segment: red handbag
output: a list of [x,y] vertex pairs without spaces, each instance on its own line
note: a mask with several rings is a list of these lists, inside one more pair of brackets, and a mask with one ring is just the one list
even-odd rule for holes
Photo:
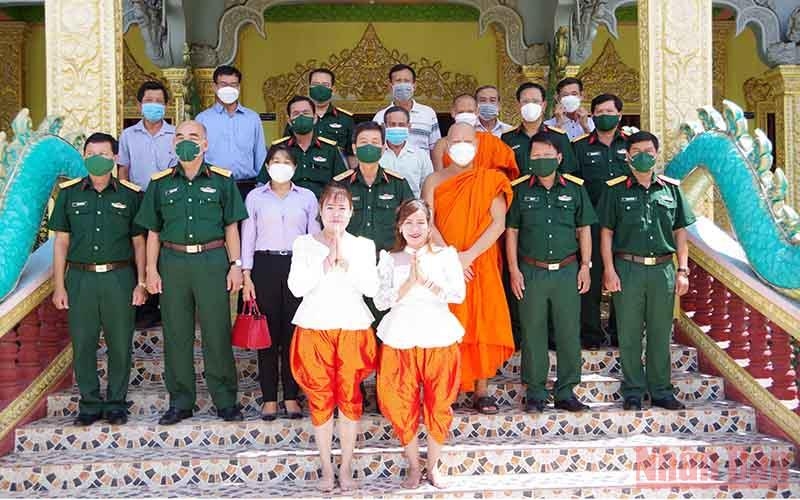
[[272,344],[266,317],[260,313],[259,309],[255,300],[244,301],[242,312],[237,317],[232,330],[232,345],[238,347],[246,349],[262,349],[271,347]]

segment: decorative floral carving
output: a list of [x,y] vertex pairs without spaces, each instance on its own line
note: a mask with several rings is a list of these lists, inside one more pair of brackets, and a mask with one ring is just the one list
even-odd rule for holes
[[618,95],[623,101],[625,105],[625,111],[635,114],[640,111],[641,98],[640,91],[640,78],[639,71],[626,65],[621,59],[611,39],[606,42],[601,53],[592,65],[583,69],[577,76],[584,82],[584,91],[587,96],[593,96],[609,92]]
[[123,42],[123,92],[124,114],[124,119],[138,118],[140,114],[137,105],[137,92],[142,83],[146,81],[159,81],[169,88],[168,82],[156,73],[147,73],[139,64],[135,59],[127,44]]
[[0,74],[3,84],[0,88],[0,130],[9,130],[12,119],[23,105],[23,94],[24,84],[23,63],[25,38],[27,31],[27,25],[23,22],[1,22],[0,27]]
[[528,80],[524,74],[522,66],[515,63],[508,55],[506,50],[505,33],[502,29],[495,29],[497,64],[497,80],[501,103],[500,120],[506,123],[513,124],[518,124],[520,121],[519,109],[516,101],[516,90],[519,85]]

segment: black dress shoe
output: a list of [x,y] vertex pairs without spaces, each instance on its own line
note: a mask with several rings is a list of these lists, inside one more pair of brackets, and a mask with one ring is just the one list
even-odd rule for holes
[[81,426],[89,426],[102,419],[102,414],[79,414],[74,421],[74,425]]
[[218,416],[227,422],[236,422],[243,421],[244,418],[241,412],[237,406],[226,408],[218,410]]
[[545,401],[541,400],[530,400],[526,402],[525,412],[529,413],[541,413],[545,410],[546,406]]
[[641,398],[634,396],[626,397],[623,405],[623,409],[627,411],[641,411],[642,409]]
[[556,401],[554,405],[556,409],[565,410],[571,412],[579,412],[589,410],[589,406],[581,403],[577,398],[573,397],[565,400]]
[[302,412],[288,412],[287,414],[287,418],[291,420],[299,420],[304,418],[304,416]]
[[262,413],[260,418],[264,421],[271,422],[276,420],[277,418],[277,413]]
[[127,410],[112,410],[106,416],[107,420],[110,425],[125,425],[128,421]]
[[681,402],[677,400],[674,396],[658,399],[652,399],[652,405],[663,408],[669,410],[682,410],[686,409],[685,405]]
[[180,410],[174,407],[170,407],[159,420],[159,425],[173,425],[185,419],[190,418],[193,416],[192,410]]

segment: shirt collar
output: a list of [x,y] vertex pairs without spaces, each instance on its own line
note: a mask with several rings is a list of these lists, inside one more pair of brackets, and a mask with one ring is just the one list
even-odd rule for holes
[[[312,136],[311,146],[315,146],[315,147],[319,148],[321,147],[321,143],[315,131]],[[297,145],[297,143],[296,136],[293,134],[287,143],[287,146],[290,147]]]
[[[271,184],[268,180],[264,186],[263,189],[264,192],[273,192],[272,187],[271,189]],[[299,190],[295,183],[292,182],[290,186],[290,192],[299,192]]]
[[[175,127],[165,120],[164,119],[162,125],[159,131],[152,137],[158,137],[162,135],[174,135],[175,131]],[[143,121],[145,120],[141,119],[133,126],[133,130],[144,133],[150,136],[149,132],[144,125]]]
[[[626,189],[630,189],[635,185],[639,185],[638,181],[634,175],[629,175],[626,184]],[[656,185],[663,187],[666,184],[653,172],[652,177],[651,186]]]
[[[354,184],[357,180],[366,186],[367,184],[363,176],[360,166],[356,170],[356,175],[352,175],[350,178],[350,184]],[[375,183],[380,182],[382,178],[384,182],[388,183],[389,181],[388,176],[383,169],[379,164],[376,176]]]
[[[412,106],[410,110],[409,109],[409,113],[414,113],[418,111],[416,100],[412,98],[411,103],[412,101]],[[390,107],[394,107],[396,106],[400,107],[401,106],[393,101],[392,102]]]
[[[623,141],[627,140],[627,135],[617,127],[612,143],[618,140],[618,139],[622,139]],[[589,134],[589,144],[593,144],[599,141],[598,132],[596,128]]]
[[[556,185],[566,186],[566,180],[557,171],[555,181],[553,187],[558,186]],[[541,181],[540,181],[539,177],[535,176],[536,175],[532,175],[528,183],[530,187],[537,185],[541,185]]]
[[[90,176],[86,176],[83,180],[81,184],[81,190],[93,189],[92,182]],[[102,191],[104,191],[110,187],[115,191],[119,190],[116,178],[112,175],[110,179],[109,185]]]
[[[225,112],[225,108],[224,107],[221,103],[217,102],[215,102],[213,106],[213,108],[217,113],[221,114]],[[244,112],[242,108],[241,102],[237,102],[236,104],[235,113],[242,113]]]
[[[204,162],[201,166],[198,172],[198,175],[204,175],[207,177],[211,177],[210,165]],[[184,177],[187,178],[182,166],[179,161],[174,168],[171,176],[174,177],[179,174]]]

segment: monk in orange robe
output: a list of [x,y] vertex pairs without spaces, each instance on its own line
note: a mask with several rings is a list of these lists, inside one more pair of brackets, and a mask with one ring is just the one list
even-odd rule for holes
[[514,350],[510,318],[501,277],[501,252],[497,243],[505,228],[505,215],[513,197],[509,178],[518,176],[517,166],[512,163],[504,168],[483,168],[478,166],[475,157],[478,146],[476,132],[470,124],[456,123],[450,129],[447,137],[448,153],[453,161],[452,166],[429,175],[424,184],[422,196],[434,210],[434,239],[438,244],[454,246],[458,250],[467,283],[466,300],[461,304],[451,304],[451,309],[466,330],[461,345],[462,366],[461,391],[474,391],[473,401],[476,409],[483,413],[492,414],[498,411],[497,403],[488,393],[487,381],[512,354]]
[[[513,150],[499,138],[488,132],[476,131],[478,143],[477,152],[474,163],[478,168],[495,168],[507,171],[513,181],[518,175],[518,168]],[[451,115],[456,123],[465,123],[478,126],[477,100],[471,94],[462,94],[454,98],[451,109]],[[447,152],[447,138],[442,138],[436,143],[432,152],[432,162],[436,171],[446,168],[453,163]]]

